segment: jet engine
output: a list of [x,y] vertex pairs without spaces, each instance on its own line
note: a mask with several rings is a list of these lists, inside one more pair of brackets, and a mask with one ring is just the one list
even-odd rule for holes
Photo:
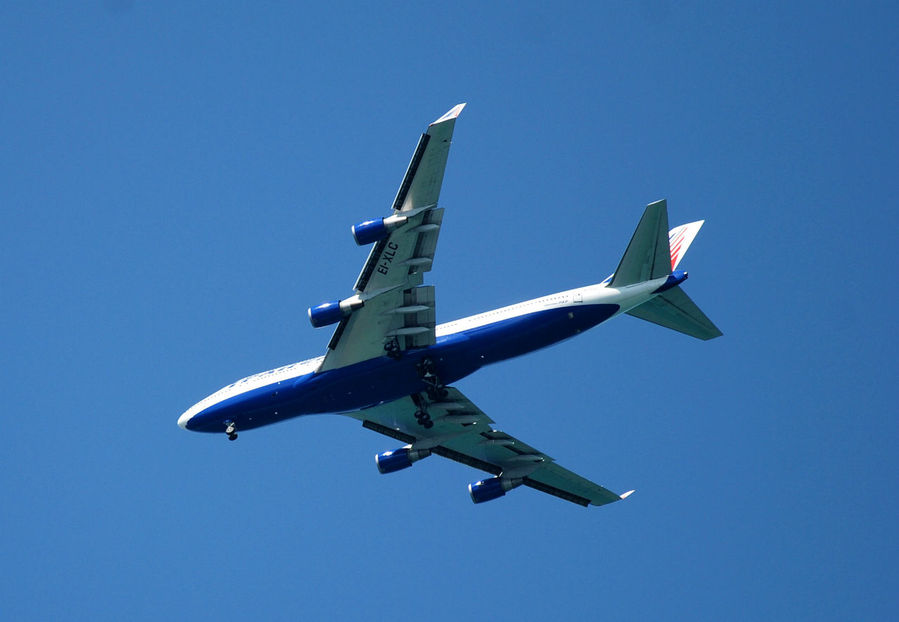
[[394,230],[407,222],[408,218],[404,216],[394,215],[389,217],[366,221],[352,226],[352,234],[358,246],[367,245],[381,240],[385,238]]
[[343,300],[337,300],[324,303],[315,307],[310,307],[307,312],[311,323],[313,327],[317,328],[333,324],[350,315],[353,311],[362,307],[365,303],[359,295],[356,295]]
[[522,483],[522,479],[507,479],[500,477],[494,477],[473,483],[468,486],[469,492],[473,502],[476,504],[496,499],[505,495],[506,492],[516,487]]
[[380,473],[385,474],[390,473],[410,467],[413,463],[430,455],[431,451],[427,449],[421,450],[412,450],[410,445],[399,449],[382,453],[375,456],[376,465]]

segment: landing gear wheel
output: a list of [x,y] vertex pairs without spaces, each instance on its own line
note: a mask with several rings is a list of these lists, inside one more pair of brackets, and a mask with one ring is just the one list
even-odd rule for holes
[[423,380],[427,383],[432,384],[436,381],[435,367],[433,361],[429,358],[424,358],[418,365],[418,371],[421,378]]
[[444,399],[448,396],[448,392],[445,386],[441,383],[436,371],[434,363],[431,359],[427,358],[421,361],[418,366],[418,371],[421,379],[426,386],[426,390],[428,397],[431,401],[438,401]]
[[233,421],[226,421],[227,426],[225,432],[229,440],[233,441],[237,439],[236,426]]
[[431,401],[438,401],[444,399],[448,396],[448,391],[445,387],[441,386],[435,386],[433,387],[428,387],[427,392],[428,396]]
[[417,410],[414,415],[414,416],[418,423],[420,425],[427,429],[433,427],[434,423],[429,414],[425,411],[421,410]]
[[397,360],[402,357],[402,353],[397,339],[393,338],[384,345],[384,349],[388,357]]

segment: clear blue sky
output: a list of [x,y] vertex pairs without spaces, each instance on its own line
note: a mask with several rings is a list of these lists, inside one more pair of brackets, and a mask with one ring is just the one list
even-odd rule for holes
[[[9,620],[326,619],[890,620],[899,617],[899,427],[897,423],[896,243],[899,160],[896,7],[890,3],[727,3],[444,3],[431,9],[408,3],[173,3],[109,0],[84,3],[4,3],[0,9],[0,309],[3,448],[0,452],[0,618]],[[239,442],[182,431],[175,420],[190,404],[239,377],[323,353],[330,332],[309,327],[305,307],[349,292],[367,251],[353,245],[350,224],[386,213],[419,134],[429,123],[461,100],[470,103],[458,121],[441,199],[447,210],[434,270],[439,322],[600,280],[613,271],[645,204],[667,197],[672,224],[707,219],[683,265],[692,275],[685,288],[726,334],[706,344],[625,316],[554,348],[481,371],[457,385],[506,430],[613,490],[638,489],[627,502],[586,510],[525,488],[481,507],[471,503],[465,486],[482,473],[435,457],[393,476],[378,476],[372,456],[398,444],[340,416],[305,417],[241,435]]]

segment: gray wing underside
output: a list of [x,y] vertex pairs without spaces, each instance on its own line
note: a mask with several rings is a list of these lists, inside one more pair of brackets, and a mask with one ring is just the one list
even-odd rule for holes
[[[522,479],[523,485],[583,506],[607,504],[619,500],[623,497],[560,466],[548,455],[506,433],[496,430],[492,426],[493,421],[457,389],[449,387],[447,397],[435,402],[429,402],[425,394],[400,399],[390,403],[347,414],[361,421],[365,427],[410,445],[415,449],[427,449],[436,454],[498,476]],[[415,415],[423,403],[433,425],[426,429]]]
[[384,355],[386,342],[394,342],[399,350],[426,346],[435,344],[436,311],[434,287],[422,285],[424,272],[431,271],[444,210],[437,207],[456,118],[465,104],[460,104],[429,126],[428,131],[421,136],[393,203],[393,214],[407,217],[406,223],[373,246],[354,286],[355,293],[366,299],[365,305],[340,322],[330,340],[322,370],[337,368]]

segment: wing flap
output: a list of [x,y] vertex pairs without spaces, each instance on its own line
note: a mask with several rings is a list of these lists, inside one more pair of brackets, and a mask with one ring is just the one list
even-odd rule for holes
[[524,479],[524,485],[534,489],[560,498],[567,501],[586,507],[590,505],[591,501],[589,498],[581,497],[566,490],[548,485],[538,480],[537,481],[529,477]]
[[582,505],[602,505],[621,500],[621,496],[570,471],[554,463],[544,465],[525,478],[524,484],[531,487]]
[[441,456],[480,470],[490,473],[496,476],[500,475],[502,471],[501,467],[497,466],[474,457],[467,454],[440,446],[433,449],[434,453]]
[[419,286],[414,288],[404,291],[404,301],[402,306],[392,310],[393,313],[401,312],[402,320],[402,327],[396,330],[401,332],[397,336],[402,339],[402,343],[397,343],[401,350],[416,347],[424,347],[436,344],[436,335],[435,288],[431,286]]

